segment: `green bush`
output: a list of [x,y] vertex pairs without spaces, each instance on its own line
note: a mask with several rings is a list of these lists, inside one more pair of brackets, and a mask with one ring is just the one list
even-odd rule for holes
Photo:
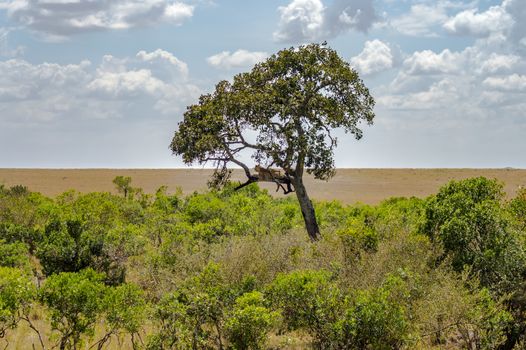
[[371,253],[377,251],[379,239],[377,232],[372,228],[364,224],[359,218],[354,217],[348,220],[347,227],[338,231],[337,232],[342,244],[346,264],[352,265],[354,263],[359,260],[362,253],[367,252]]
[[265,305],[264,297],[262,293],[255,291],[244,294],[237,298],[229,317],[225,325],[229,341],[233,349],[241,350],[254,349],[264,349],[268,337],[268,333],[275,324],[279,317],[279,313],[270,311]]
[[152,349],[161,349],[170,343],[169,348],[175,346],[185,348],[190,345],[194,349],[222,347],[223,337],[223,328],[225,313],[235,295],[231,294],[229,289],[224,282],[218,266],[214,264],[209,264],[197,275],[188,279],[177,292],[166,295],[156,309],[155,315],[160,325],[160,329],[149,341],[148,347]]
[[55,273],[66,272],[76,272],[89,267],[105,274],[107,284],[114,285],[125,282],[125,262],[129,256],[139,254],[144,244],[140,239],[141,232],[135,225],[122,226],[116,223],[112,228],[94,227],[89,228],[78,219],[64,221],[53,221],[48,224],[44,238],[37,250],[36,254],[42,265],[44,273],[48,276]]
[[514,290],[522,279],[523,274],[526,270],[526,263],[524,251],[520,244],[516,234],[512,229],[510,222],[505,211],[500,202],[503,196],[502,185],[496,181],[483,178],[476,178],[460,181],[453,181],[440,189],[437,195],[429,198],[425,206],[424,220],[421,227],[421,231],[428,235],[432,240],[440,244],[444,250],[444,258],[449,258],[453,267],[459,273],[466,268],[470,269],[473,275],[479,277],[482,285],[502,295]]
[[526,231],[526,187],[521,187],[517,192],[516,197],[512,199],[509,203],[509,209],[517,223],[518,228],[523,231]]
[[330,273],[323,271],[296,271],[288,274],[280,274],[276,278],[270,285],[267,290],[268,297],[273,307],[280,311],[283,318],[283,324],[287,330],[294,330],[303,329],[308,331],[314,339],[314,342],[319,345],[329,343],[333,337],[332,330],[332,326],[338,318],[341,307],[341,292],[330,279]]
[[175,293],[171,293],[163,297],[156,305],[154,311],[153,316],[158,325],[158,329],[150,336],[147,342],[146,348],[150,350],[175,349],[185,349],[196,348],[199,343],[199,339],[192,333],[192,325],[188,322],[187,311],[187,306],[182,302],[179,294]]
[[16,268],[0,266],[0,338],[4,337],[8,329],[15,328],[20,320],[30,309],[31,304],[36,295],[36,289],[29,276],[21,270]]
[[357,291],[351,296],[347,298],[347,305],[343,318],[335,323],[335,339],[334,343],[338,349],[399,349],[404,346],[409,334],[409,323],[403,301],[399,297],[399,288],[404,282],[396,277],[392,277],[385,285],[378,289],[369,291]]
[[109,341],[112,336],[118,336],[122,333],[130,334],[132,343],[134,349],[138,348],[136,338],[144,323],[146,315],[146,304],[142,290],[137,286],[133,284],[123,284],[116,287],[107,289],[103,300],[102,301],[105,319],[107,325],[105,335],[97,342],[98,348],[102,348],[105,343]]
[[43,235],[42,231],[39,229],[21,226],[16,224],[0,223],[0,239],[5,240],[6,243],[24,243],[28,248],[31,253],[34,253],[38,244],[41,242]]
[[48,277],[39,293],[41,302],[48,308],[50,315],[52,329],[58,331],[59,335],[59,340],[57,345],[62,349],[77,349],[81,342],[82,335],[88,335],[92,336],[94,332],[95,323],[104,309],[103,301],[107,288],[103,283],[104,275],[97,273],[91,269],[87,269],[76,273],[71,273],[65,272]]
[[19,242],[7,244],[0,239],[0,266],[9,267],[16,267],[29,270],[30,269],[29,254],[27,246],[23,243]]

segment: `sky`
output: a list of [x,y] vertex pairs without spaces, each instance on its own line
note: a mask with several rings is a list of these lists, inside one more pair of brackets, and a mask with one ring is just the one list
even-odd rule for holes
[[172,155],[168,146],[187,106],[197,102],[200,95],[213,91],[216,83],[244,71],[281,49],[308,43],[325,41],[356,69],[376,100],[374,125],[363,125],[364,137],[359,141],[340,132],[336,156],[336,167],[381,168],[478,167],[483,168],[526,167],[526,0],[142,0],[0,0],[0,168],[172,168],[184,166],[181,159]]

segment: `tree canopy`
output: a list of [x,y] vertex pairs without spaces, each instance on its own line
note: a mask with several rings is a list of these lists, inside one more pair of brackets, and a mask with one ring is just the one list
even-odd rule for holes
[[257,175],[252,174],[246,160],[249,155],[254,162],[267,168],[274,167],[283,170],[283,179],[294,186],[305,220],[310,237],[316,239],[319,235],[313,208],[302,182],[304,170],[318,179],[329,180],[335,173],[334,150],[337,145],[337,138],[333,129],[340,128],[360,139],[363,131],[359,128],[361,122],[372,124],[374,100],[356,72],[332,49],[323,44],[311,44],[295,48],[285,49],[271,56],[264,62],[255,65],[250,72],[238,74],[233,78],[233,82],[221,81],[217,84],[214,92],[200,96],[198,103],[188,107],[171,143],[170,147],[174,154],[182,156],[184,162],[188,164],[213,162],[216,167],[212,184],[221,185],[227,182],[231,173],[227,167],[231,163],[243,168],[249,183],[259,180]]

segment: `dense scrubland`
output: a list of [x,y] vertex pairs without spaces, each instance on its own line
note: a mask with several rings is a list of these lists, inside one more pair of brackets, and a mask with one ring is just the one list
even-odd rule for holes
[[101,349],[105,348],[170,349],[521,349],[525,348],[526,290],[526,190],[522,189],[511,199],[505,199],[502,184],[495,180],[476,178],[446,183],[436,194],[426,198],[390,198],[377,205],[344,205],[335,201],[314,203],[323,238],[313,244],[307,237],[296,199],[274,198],[253,184],[237,192],[230,185],[220,191],[213,190],[187,195],[169,194],[163,186],[152,196],[123,181],[114,181],[122,194],[66,192],[52,199],[21,186],[0,187],[0,341],[8,348]]

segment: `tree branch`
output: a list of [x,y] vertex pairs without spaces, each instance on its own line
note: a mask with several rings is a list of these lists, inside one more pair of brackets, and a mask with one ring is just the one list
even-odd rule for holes
[[248,179],[249,178],[250,180],[251,175],[250,170],[248,166],[242,162],[236,159],[226,144],[224,145],[225,149],[225,151],[229,157],[229,159],[228,160],[234,163],[243,168],[244,171]]

